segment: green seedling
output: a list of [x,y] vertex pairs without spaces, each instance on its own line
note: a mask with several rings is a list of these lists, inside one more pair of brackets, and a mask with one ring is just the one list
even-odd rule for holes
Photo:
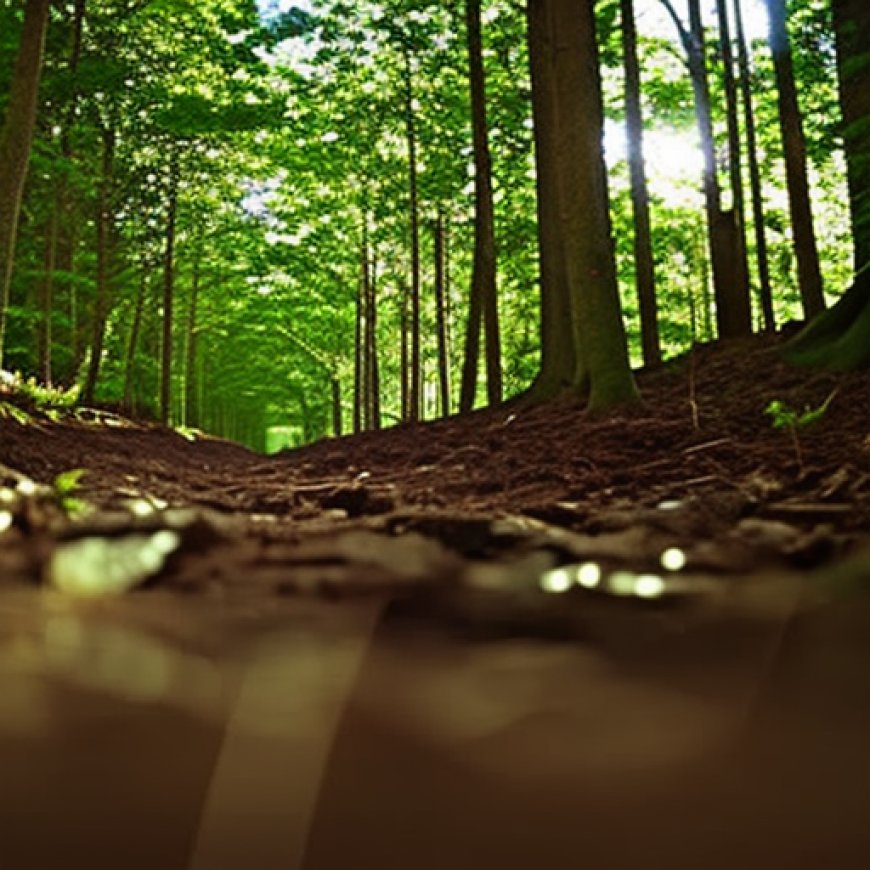
[[70,516],[76,516],[87,510],[88,506],[85,501],[77,497],[81,487],[81,479],[86,473],[85,469],[78,468],[63,472],[56,477],[52,486],[55,498],[66,514]]
[[774,428],[788,430],[801,476],[805,470],[801,445],[798,432],[817,422],[824,416],[837,392],[835,388],[822,404],[815,408],[805,407],[804,412],[799,412],[778,400],[772,400],[765,410],[766,414],[772,418],[772,424]]

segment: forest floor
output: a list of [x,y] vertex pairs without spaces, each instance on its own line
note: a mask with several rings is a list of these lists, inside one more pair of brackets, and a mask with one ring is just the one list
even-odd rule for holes
[[[758,340],[698,347],[687,357],[639,375],[642,405],[591,419],[578,403],[561,401],[535,407],[516,405],[445,420],[332,439],[267,458],[216,438],[191,441],[173,431],[94,411],[54,422],[31,406],[27,422],[0,415],[0,475],[15,522],[0,540],[0,574],[7,583],[41,581],[57,543],[103,534],[113,537],[168,525],[180,532],[183,542],[151,585],[225,595],[240,585],[272,594],[357,595],[390,588],[475,585],[475,570],[494,563],[507,567],[516,584],[518,571],[536,577],[557,565],[597,559],[608,569],[661,573],[660,554],[673,547],[685,552],[688,572],[736,574],[773,568],[811,569],[869,544],[870,528],[870,375],[812,373],[780,363],[774,341]],[[75,496],[90,508],[71,522],[54,503],[52,481],[73,469],[85,469]],[[830,402],[825,412],[809,426],[776,428],[767,408],[775,400],[798,416]],[[21,497],[21,478],[45,485],[41,496]]]
[[[96,411],[51,416],[9,392],[0,399],[0,623],[0,768],[5,772],[0,824],[8,866],[219,870],[249,866],[317,870],[513,868],[854,868],[870,865],[870,837],[866,825],[870,713],[870,373],[836,374],[795,370],[780,362],[777,338],[699,346],[690,356],[639,374],[642,404],[593,419],[575,402],[509,406],[440,421],[329,440],[267,458],[216,438],[187,439],[174,431]],[[773,400],[798,415],[828,405],[818,419],[792,433],[765,412]],[[142,586],[136,594],[102,597],[65,594]],[[67,471],[85,469],[77,488]]]

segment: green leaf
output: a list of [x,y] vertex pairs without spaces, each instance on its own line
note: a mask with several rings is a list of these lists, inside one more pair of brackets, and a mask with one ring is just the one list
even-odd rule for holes
[[82,477],[87,473],[86,469],[78,468],[63,472],[56,477],[53,483],[54,492],[63,500],[79,491]]

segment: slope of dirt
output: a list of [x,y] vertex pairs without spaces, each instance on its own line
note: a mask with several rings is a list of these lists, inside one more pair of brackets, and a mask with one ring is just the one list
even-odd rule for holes
[[[184,589],[244,587],[240,578],[259,578],[270,590],[348,592],[477,575],[488,560],[535,577],[557,565],[595,559],[611,569],[656,570],[663,549],[678,547],[689,556],[688,570],[729,574],[775,567],[815,567],[864,545],[870,528],[870,374],[837,375],[797,370],[780,363],[774,339],[757,339],[698,348],[688,357],[639,375],[643,404],[593,419],[577,403],[561,401],[535,407],[518,404],[435,422],[325,441],[267,458],[218,439],[186,440],[177,433],[108,416],[53,422],[38,415],[28,424],[0,417],[0,456],[9,488],[23,476],[45,485],[70,468],[86,468],[80,496],[100,510],[68,524],[46,489],[37,505],[7,489],[16,519],[0,545],[7,580],[40,580],[58,542],[97,535],[113,537],[174,524],[184,541],[157,581]],[[773,399],[800,413],[830,400],[826,413],[793,440],[788,429],[775,429],[765,410]],[[143,519],[129,505],[144,498],[157,508]],[[171,508],[195,508],[181,516]]]

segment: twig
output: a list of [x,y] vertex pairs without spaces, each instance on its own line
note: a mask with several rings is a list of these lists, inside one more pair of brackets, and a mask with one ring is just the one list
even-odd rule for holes
[[695,364],[694,348],[690,351],[689,364],[689,401],[692,417],[693,428],[700,431],[699,408],[696,399]]

